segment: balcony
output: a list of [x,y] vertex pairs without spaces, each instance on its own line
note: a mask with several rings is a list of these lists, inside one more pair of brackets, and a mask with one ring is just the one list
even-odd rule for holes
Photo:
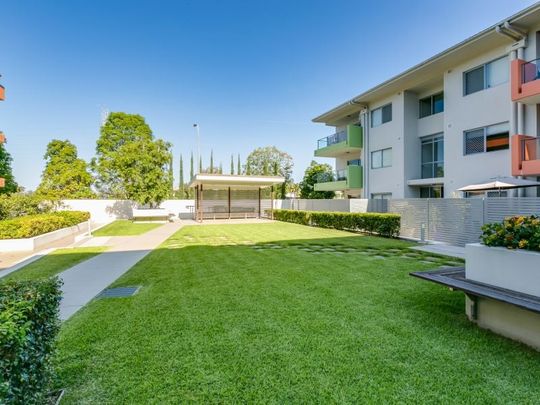
[[319,177],[318,181],[314,187],[314,191],[340,191],[352,189],[359,189],[363,187],[363,167],[356,165],[350,165],[345,169],[336,171],[331,174],[325,174]]
[[511,62],[511,93],[512,101],[519,102],[526,104],[536,104],[540,103],[540,59],[536,59],[528,62],[520,59],[516,59]]
[[363,128],[356,125],[348,125],[346,129],[325,138],[318,140],[317,148],[313,154],[317,157],[337,157],[347,153],[360,153],[363,143]]
[[5,98],[5,89],[1,84],[0,86],[0,101],[3,101]]
[[514,135],[512,138],[511,152],[512,176],[540,176],[540,138],[537,138],[524,135]]

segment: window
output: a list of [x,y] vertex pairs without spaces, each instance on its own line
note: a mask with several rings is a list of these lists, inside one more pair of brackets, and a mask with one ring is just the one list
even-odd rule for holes
[[464,153],[465,155],[509,149],[509,127],[507,122],[473,130],[464,132]]
[[419,118],[427,117],[428,116],[439,113],[444,111],[444,96],[442,92],[419,100]]
[[392,166],[392,148],[386,148],[388,149],[379,150],[371,152],[371,168],[374,169],[379,168],[388,167]]
[[436,186],[432,186],[422,187],[420,189],[420,198],[443,198],[444,196],[444,188],[441,184]]
[[392,104],[388,104],[376,109],[371,112],[371,127],[376,127],[381,125],[392,120]]
[[361,159],[356,159],[352,160],[348,160],[347,163],[348,166],[359,166],[363,165],[361,163]]
[[464,73],[464,95],[468,95],[479,91],[499,85],[508,81],[508,60],[506,56],[490,62],[468,71]]
[[443,135],[436,135],[422,139],[421,148],[421,178],[435,178],[444,176],[444,140]]

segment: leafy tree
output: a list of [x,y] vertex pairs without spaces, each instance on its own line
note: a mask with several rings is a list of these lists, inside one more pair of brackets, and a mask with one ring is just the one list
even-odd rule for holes
[[300,190],[300,197],[308,199],[330,199],[335,196],[335,192],[331,191],[314,191],[314,185],[319,181],[332,181],[333,177],[333,170],[331,166],[327,164],[322,164],[312,160],[310,165],[306,170],[303,179],[299,184]]
[[160,139],[155,139],[150,128],[141,115],[114,112],[109,114],[105,123],[101,128],[100,137],[97,142],[96,153],[97,157],[92,160],[92,167],[97,176],[97,188],[107,198],[131,199],[142,205],[156,206],[170,194],[171,178],[171,144]]
[[234,158],[232,154],[231,153],[230,169],[230,174],[233,175],[234,175]]
[[7,151],[3,143],[0,143],[0,178],[4,178],[4,187],[0,187],[0,194],[10,194],[16,192],[18,188],[18,185],[15,180],[12,171],[11,163],[12,159],[11,155]]
[[240,175],[242,174],[242,171],[240,159],[240,155],[238,153],[237,160],[237,174]]
[[277,171],[278,175],[283,176],[285,180],[276,196],[278,198],[285,198],[287,184],[292,181],[292,171],[293,163],[292,158],[288,153],[281,151],[274,146],[268,146],[266,147],[257,148],[248,155],[246,166],[246,172],[250,169],[248,174],[259,175],[264,175],[269,173],[269,168],[277,166]]
[[173,165],[173,156],[171,152],[171,155],[169,165],[169,170],[170,186],[170,190],[169,188],[170,194],[170,198],[174,198],[174,184]]
[[42,172],[41,181],[36,191],[37,195],[48,200],[67,199],[94,198],[95,195],[91,188],[93,181],[92,175],[88,172],[88,165],[84,160],[78,157],[77,149],[75,145],[68,140],[61,140],[53,139],[47,146],[44,158],[46,163],[44,171]]

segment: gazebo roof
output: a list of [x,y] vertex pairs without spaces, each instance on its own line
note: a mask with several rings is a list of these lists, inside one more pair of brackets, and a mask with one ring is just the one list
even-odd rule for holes
[[230,187],[236,189],[257,189],[263,187],[269,187],[273,185],[281,184],[285,181],[285,177],[277,176],[243,175],[208,174],[207,174],[203,173],[199,174],[195,174],[188,187],[194,187],[202,185],[205,188],[222,189]]

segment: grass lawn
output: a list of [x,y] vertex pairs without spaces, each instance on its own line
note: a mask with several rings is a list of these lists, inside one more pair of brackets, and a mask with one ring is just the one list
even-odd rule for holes
[[116,286],[143,286],[135,297],[95,300],[64,325],[59,340],[58,369],[61,387],[67,387],[65,403],[133,403],[248,402],[303,403],[307,402],[388,403],[534,403],[540,399],[540,353],[476,327],[465,318],[463,294],[410,277],[409,271],[434,268],[450,260],[408,250],[409,243],[284,223],[194,226],[183,228],[116,282]]
[[129,220],[117,220],[91,233],[94,236],[130,236],[141,235],[164,224],[159,223],[135,223]]
[[105,247],[86,247],[84,248],[70,248],[58,249],[39,259],[4,277],[0,281],[11,280],[25,280],[50,277],[59,273],[108,249]]

